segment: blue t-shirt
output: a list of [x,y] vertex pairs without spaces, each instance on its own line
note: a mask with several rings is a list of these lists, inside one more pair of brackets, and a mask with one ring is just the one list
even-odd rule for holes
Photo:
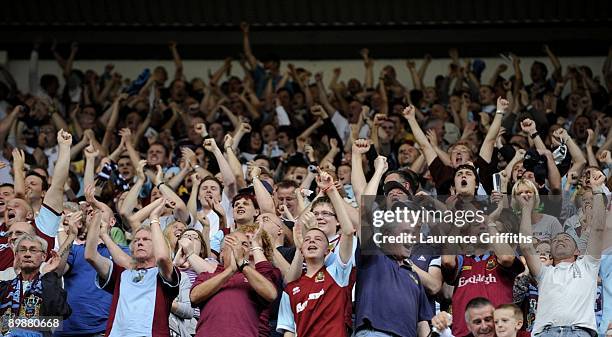
[[[63,321],[62,331],[55,332],[55,336],[64,336],[78,334],[91,334],[103,332],[105,331],[112,299],[112,294],[98,288],[95,283],[97,275],[96,271],[84,258],[85,245],[73,245],[67,260],[67,262],[70,268],[64,276],[64,287],[67,292],[67,300],[72,310],[71,316],[67,319]],[[109,249],[101,243],[98,247],[98,252],[103,256],[111,259]],[[120,247],[125,251],[129,254],[127,247]]]
[[[433,313],[424,288],[417,274],[408,267],[400,266],[397,261],[387,256],[370,240],[363,249],[364,255],[357,251],[357,274],[355,308],[355,325],[358,331],[364,328],[377,330],[402,336],[416,336],[418,322],[431,320]],[[404,319],[396,319],[400,316]]]
[[612,249],[608,249],[602,253],[600,265],[600,276],[602,281],[603,293],[603,311],[598,331],[601,336],[605,335],[609,323],[612,322],[612,254]]

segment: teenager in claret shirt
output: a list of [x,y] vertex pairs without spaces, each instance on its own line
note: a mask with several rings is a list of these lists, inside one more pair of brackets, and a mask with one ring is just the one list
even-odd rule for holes
[[89,224],[85,254],[85,259],[96,269],[98,276],[96,281],[99,286],[113,295],[106,335],[110,337],[139,336],[169,337],[169,315],[173,300],[179,294],[180,273],[173,265],[170,253],[162,232],[159,218],[163,208],[171,201],[162,198],[156,205],[150,216],[150,226],[142,226],[133,233],[134,237],[131,246],[133,262],[125,264],[126,254],[115,246],[109,245],[113,260],[104,257],[97,251],[97,244],[101,226],[103,221],[108,222],[108,218],[102,219],[101,215],[96,215],[93,222]]
[[[15,194],[21,197],[10,200],[6,205],[5,217],[7,228],[6,235],[10,243],[25,233],[29,233],[32,228],[37,235],[48,241],[48,250],[54,249],[55,237],[60,224],[60,215],[63,210],[63,187],[68,178],[72,137],[69,133],[62,130],[57,133],[59,151],[52,182],[48,190],[41,192],[44,196],[39,212],[35,213],[31,205],[23,199],[27,190],[25,186],[24,156],[23,151],[14,149],[13,154],[13,165],[15,180]],[[13,267],[13,252],[8,245],[0,245],[0,272]],[[13,228],[14,223],[22,223],[18,226]]]
[[[353,249],[354,230],[345,207],[337,207],[336,211],[341,227],[341,233],[338,246],[338,255],[327,267],[325,261],[329,246],[328,235],[319,228],[312,228],[308,230],[300,228],[293,229],[299,231],[304,230],[302,243],[298,235],[296,246],[300,248],[296,252],[292,265],[300,265],[306,261],[306,272],[298,280],[288,283],[282,295],[277,330],[286,336],[307,336],[311,337],[336,336],[347,336],[345,317],[346,308],[350,305],[350,299],[347,295],[347,288],[354,260]],[[332,177],[327,173],[321,171],[317,182],[320,189],[324,190],[335,205],[342,205],[344,201],[336,189]]]
[[[500,244],[490,245],[480,242],[464,247],[469,250],[469,254],[457,255],[442,255],[442,266],[447,283],[454,286],[452,301],[453,324],[452,331],[454,336],[461,337],[467,336],[469,332],[464,320],[462,312],[460,308],[464,308],[471,299],[478,297],[483,297],[488,299],[495,305],[513,302],[512,291],[515,277],[524,271],[524,264],[515,256],[514,251],[508,244]],[[467,200],[473,199],[478,185],[476,169],[472,165],[467,164],[459,166],[454,177],[454,186],[456,193],[456,198]],[[495,222],[488,223],[489,219],[485,216],[485,221],[466,224],[468,226],[466,235],[480,237],[481,233],[497,234]],[[470,203],[463,202],[464,206]]]

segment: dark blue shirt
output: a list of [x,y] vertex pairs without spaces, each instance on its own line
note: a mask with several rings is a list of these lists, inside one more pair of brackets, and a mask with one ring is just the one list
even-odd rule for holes
[[[105,331],[112,299],[112,294],[98,288],[95,283],[97,275],[96,270],[84,259],[85,244],[81,245],[73,245],[67,260],[70,269],[64,276],[64,287],[67,292],[68,302],[72,310],[72,314],[68,319],[63,321],[62,330],[55,333],[55,336],[62,336],[80,334],[93,334]],[[105,257],[110,258],[110,251],[101,243],[98,247],[98,252]],[[129,254],[128,248],[121,248]]]
[[433,313],[424,289],[417,274],[406,266],[400,266],[396,260],[387,256],[369,240],[367,249],[363,249],[368,253],[362,255],[360,249],[356,252],[357,264],[356,303],[355,325],[357,330],[369,328],[401,336],[410,337],[417,336],[417,324],[422,321],[427,321],[432,318]]

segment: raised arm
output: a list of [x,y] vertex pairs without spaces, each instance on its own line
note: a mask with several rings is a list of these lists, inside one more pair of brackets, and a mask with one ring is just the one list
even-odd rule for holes
[[[553,136],[561,141],[567,145],[568,152],[570,153],[572,160],[572,165],[569,171],[577,172],[581,172],[587,162],[586,158],[580,148],[576,143],[569,135],[567,131],[563,128],[559,128],[553,132]],[[587,148],[588,150],[588,143]]]
[[[534,200],[532,196],[523,194],[516,196],[522,209],[521,214],[520,232],[527,237],[533,237],[533,229],[531,215],[532,213]],[[521,251],[526,260],[528,268],[532,276],[537,280],[541,272],[542,267],[542,263],[539,258],[532,243],[527,243],[521,240],[520,247]]]
[[172,201],[169,199],[163,198],[161,203],[151,212],[149,219],[150,219],[151,231],[154,255],[158,266],[162,276],[165,280],[170,282],[173,281],[174,269],[169,249],[160,226],[160,222],[159,217],[164,207]]
[[549,59],[554,68],[554,70],[552,74],[553,78],[557,81],[562,81],[562,65],[559,59],[553,52],[549,47],[548,45],[544,45],[543,48]]
[[19,148],[14,148],[12,151],[14,183],[14,187],[15,197],[25,199],[25,158],[23,150],[17,149]]
[[174,191],[171,187],[164,183],[163,178],[163,172],[161,166],[157,164],[157,171],[155,177],[154,175],[153,184],[158,187],[159,190],[162,194],[174,207],[173,212],[176,219],[185,223],[189,221],[189,214],[186,206],[184,202]]
[[170,50],[172,54],[175,67],[175,74],[174,79],[177,80],[181,80],[184,78],[183,71],[183,63],[178,51],[176,41],[170,41],[168,45]]
[[44,198],[43,203],[54,211],[59,214],[63,211],[63,198],[64,186],[68,178],[70,162],[70,149],[72,141],[72,136],[67,132],[63,130],[60,130],[57,136],[57,140],[59,148],[58,158],[54,170],[52,182]]
[[[587,215],[587,221],[591,222],[587,229],[590,233],[587,245],[586,253],[596,259],[601,258],[604,239],[604,231],[609,221],[612,221],[612,217],[611,213],[606,214],[606,207],[607,199],[602,187],[595,187],[593,190],[593,203],[592,214],[589,218]],[[591,178],[595,185],[603,186],[605,184],[606,176],[597,170],[596,172]],[[605,235],[610,236],[609,232]]]
[[[134,208],[138,205],[138,198],[141,190],[146,180],[146,177],[144,172],[144,168],[146,165],[146,160],[143,159],[139,161],[136,167],[136,174],[137,178],[134,184],[130,189],[120,209],[118,210],[120,215],[127,220],[133,213]],[[135,231],[135,226],[130,226],[133,234]],[[130,224],[131,225],[131,221],[128,221]]]
[[132,257],[122,249],[115,243],[110,235],[110,222],[112,218],[113,214],[107,212],[103,214],[100,229],[100,238],[105,245],[109,251],[114,262],[120,266],[129,269],[132,265]]
[[107,123],[105,132],[102,143],[102,147],[107,151],[115,131],[116,127],[119,117],[119,107],[122,101],[128,98],[127,93],[122,93],[116,98],[112,105],[112,109],[110,117],[108,123]]
[[245,56],[252,70],[256,68],[257,64],[257,60],[255,56],[253,55],[250,44],[250,40],[249,36],[250,32],[250,27],[248,23],[244,22],[243,21],[240,25],[241,30],[243,34],[243,48]]
[[336,113],[336,109],[332,106],[328,99],[327,94],[325,90],[322,77],[322,73],[316,73],[315,76],[316,83],[319,93],[319,97],[321,104],[324,108],[330,117],[332,117]]
[[408,121],[413,134],[416,140],[422,148],[425,158],[427,162],[427,165],[431,165],[431,164],[437,156],[435,150],[429,142],[426,136],[420,127],[416,118],[416,109],[413,104],[404,109],[403,114],[404,118]]
[[4,147],[6,139],[10,132],[12,125],[17,121],[19,116],[24,114],[25,110],[25,106],[17,105],[12,111],[8,113],[6,117],[0,121],[0,146]]
[[276,214],[276,208],[274,204],[274,200],[270,194],[266,189],[261,181],[260,182],[259,176],[261,172],[260,168],[254,165],[249,172],[249,176],[252,181],[255,193],[256,198],[259,206],[262,213],[271,213]]
[[412,81],[414,89],[419,90],[423,90],[423,85],[422,80],[417,71],[415,62],[409,60],[405,62],[411,76]]
[[508,111],[509,103],[505,98],[499,97],[497,101],[497,109],[492,123],[486,135],[480,150],[480,157],[488,163],[492,162],[491,161],[493,152],[498,133],[501,127],[502,121],[506,112]]
[[111,260],[101,255],[98,251],[98,244],[101,220],[101,212],[96,212],[91,223],[87,223],[88,229],[84,255],[87,262],[91,264],[96,271],[100,280],[108,280],[111,266],[112,264]]
[[214,139],[210,138],[205,140],[204,141],[203,146],[205,149],[213,154],[218,165],[223,178],[223,184],[224,192],[230,200],[236,195],[237,191],[236,177],[232,173],[230,165],[219,148]]
[[97,156],[98,158],[99,153],[91,144],[84,151],[85,159],[84,186],[94,185],[95,175],[95,163]]
[[244,174],[242,170],[242,165],[238,159],[231,144],[235,144],[235,140],[230,134],[226,134],[224,138],[224,143],[225,155],[231,169],[231,171],[235,178],[237,186],[237,188],[242,188],[246,187],[246,183],[244,178]]
[[339,259],[345,264],[351,260],[353,253],[353,238],[355,230],[344,205],[345,203],[336,188],[332,177],[326,172],[319,170],[319,175],[317,179],[317,184],[322,191],[325,191],[333,206],[340,224],[341,229],[341,233],[339,241]]
[[135,213],[128,217],[128,221],[130,225],[134,232],[138,229],[141,224],[145,219],[149,217],[150,213],[163,201],[161,198],[150,203],[146,206],[142,208]]
[[364,62],[365,73],[364,88],[367,89],[373,88],[373,74],[374,62],[369,56],[369,50],[366,48],[360,49],[360,53]]

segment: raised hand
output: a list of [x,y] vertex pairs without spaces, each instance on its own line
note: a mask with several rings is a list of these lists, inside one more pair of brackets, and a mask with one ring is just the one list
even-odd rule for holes
[[95,160],[99,155],[99,150],[97,149],[90,143],[84,150],[84,153],[87,160]]
[[249,178],[252,180],[259,177],[261,173],[261,168],[253,164],[248,166],[250,166],[249,174]]
[[93,184],[89,184],[91,185],[86,186],[84,192],[86,200],[89,205],[94,208],[97,208],[97,202],[98,202],[95,197],[95,185]]
[[530,135],[531,135],[537,132],[536,125],[534,121],[528,118],[526,119],[524,119],[521,123],[521,128],[522,130]]
[[241,22],[240,24],[240,28],[244,35],[245,34],[249,34],[250,29],[250,25],[246,22]]
[[233,144],[233,136],[229,133],[224,136],[224,143],[223,145],[225,149],[227,149],[232,148]]
[[334,181],[331,175],[327,172],[323,171],[319,168],[317,168],[318,171],[318,175],[316,179],[316,182],[319,188],[323,191],[327,191],[333,188],[334,186]]
[[203,123],[197,123],[194,127],[195,131],[203,138],[207,137],[208,135],[207,128],[206,130],[206,125]]
[[569,139],[569,135],[567,131],[563,128],[557,128],[553,133],[553,137],[557,138],[559,141],[564,143]]
[[594,132],[591,128],[587,129],[587,138],[586,145],[591,147],[595,145],[597,138],[594,134]]
[[154,177],[153,176],[153,181],[152,181],[155,186],[157,186],[162,183],[163,183],[163,171],[161,165],[156,165],[156,173]]
[[154,208],[150,214],[150,218],[159,218],[161,215],[168,202],[168,200],[164,197],[155,201],[158,202],[158,205]]
[[12,157],[13,161],[12,166],[13,164],[13,169],[16,171],[20,170],[23,171],[25,166],[25,156],[23,150],[17,148],[13,148],[12,153]]
[[72,237],[76,237],[78,234],[79,225],[82,223],[82,219],[83,213],[80,211],[76,212],[74,212],[67,215],[67,221],[68,223],[66,229],[68,234],[74,236]]
[[219,150],[217,145],[214,139],[205,139],[203,143],[203,147],[208,151],[212,153],[213,153],[218,150]]
[[130,146],[132,144],[131,141],[132,141],[131,136],[132,138],[131,130],[128,128],[123,128],[119,131],[119,135],[121,136],[122,143],[123,141],[126,146]]
[[322,106],[320,105],[314,105],[311,107],[311,111],[312,115],[323,118],[325,112]]
[[312,146],[308,144],[305,144],[304,147],[304,152],[307,156],[310,162],[315,161],[314,152],[314,150]]
[[146,180],[146,176],[144,172],[144,168],[146,167],[147,163],[148,162],[144,159],[143,159],[139,161],[137,166],[136,169],[136,173],[138,180],[143,182]]
[[180,239],[179,239],[178,243],[182,250],[185,257],[187,257],[194,253],[194,243],[190,238],[184,237]]
[[387,171],[388,167],[388,165],[387,158],[379,155],[375,160],[374,163],[375,170],[383,173]]
[[71,146],[72,142],[72,135],[62,129],[59,132],[58,130],[57,139],[57,143],[61,146],[65,147],[68,146],[68,147]]
[[510,105],[508,101],[508,100],[505,99],[501,97],[498,97],[497,102],[497,111],[505,113],[508,112],[509,106]]
[[336,151],[338,150],[338,140],[335,138],[330,138],[329,141],[330,149]]
[[426,132],[426,136],[431,144],[432,146],[436,147],[439,145],[438,138],[436,132],[432,129],[428,129]]
[[44,274],[52,272],[55,272],[59,265],[61,260],[60,257],[56,251],[52,250],[49,254],[50,256],[44,265],[42,269],[43,273]]
[[612,155],[610,151],[609,150],[605,150],[600,153],[599,153],[597,158],[601,163],[612,164]]
[[411,118],[416,118],[416,108],[413,106],[415,105],[410,105],[404,109],[402,113],[403,117],[408,120]]
[[368,152],[370,148],[371,145],[369,140],[367,139],[358,139],[353,142],[352,149],[352,153],[355,154],[364,154]]

